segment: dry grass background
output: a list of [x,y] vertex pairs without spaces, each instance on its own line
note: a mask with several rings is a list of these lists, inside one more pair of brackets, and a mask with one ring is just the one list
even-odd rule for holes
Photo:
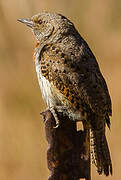
[[[121,177],[121,114],[121,40],[121,1],[107,0],[95,0],[91,1],[87,0],[84,1],[80,0],[73,1],[73,0],[60,1],[54,0],[23,0],[19,1],[15,0],[0,0],[0,82],[1,86],[0,91],[0,180],[46,180],[49,174],[46,165],[46,153],[47,145],[45,138],[44,127],[40,117],[39,112],[43,110],[45,106],[41,98],[41,96],[32,59],[32,54],[35,40],[30,31],[24,25],[17,23],[16,19],[19,18],[28,17],[42,10],[56,11],[63,14],[71,19],[75,24],[81,34],[89,44],[92,50],[96,56],[109,88],[113,104],[113,116],[111,119],[112,124],[111,131],[107,130],[107,134],[113,162],[114,172],[114,176],[107,178],[110,180],[119,180]],[[104,176],[100,176],[99,177],[93,166],[92,173],[93,180],[100,179],[108,179]]]

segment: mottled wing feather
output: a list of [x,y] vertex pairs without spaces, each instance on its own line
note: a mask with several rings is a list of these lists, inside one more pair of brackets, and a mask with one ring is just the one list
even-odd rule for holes
[[[85,41],[83,41],[83,45],[82,43],[83,48],[81,48],[80,56],[78,55],[77,57],[73,55],[66,54],[66,52],[59,46],[47,46],[44,50],[41,57],[41,64],[42,72],[43,76],[44,76],[60,90],[60,92],[67,96],[71,97],[71,94],[79,100],[80,105],[82,101],[84,103],[92,109],[92,111],[98,114],[103,115],[107,113],[111,116],[111,102],[109,94],[106,83],[99,69],[99,67],[95,58]],[[70,100],[74,101],[76,99],[70,98]]]
[[[47,48],[49,47],[44,48],[42,53],[41,54],[40,60],[41,68],[41,72],[44,77],[49,80],[53,87],[54,85],[60,92],[61,93],[68,99],[75,109],[81,109],[80,96],[77,90],[76,92],[74,86],[69,76],[70,72],[70,70],[68,66],[67,67],[65,63],[66,61],[66,55],[59,50],[59,49],[54,46],[55,47]],[[56,52],[56,57],[55,55]],[[75,77],[76,79],[76,76]]]

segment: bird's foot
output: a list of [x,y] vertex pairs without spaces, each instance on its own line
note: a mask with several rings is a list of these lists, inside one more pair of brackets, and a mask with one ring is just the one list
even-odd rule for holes
[[58,119],[57,112],[59,113],[63,113],[63,115],[67,115],[67,107],[63,106],[59,106],[53,107],[51,106],[49,109],[53,115],[56,122],[56,126],[53,128],[58,128],[60,125],[60,120]]
[[58,128],[60,124],[60,122],[57,115],[56,110],[54,107],[50,107],[49,109],[53,115],[56,123],[56,127],[55,125],[54,128]]

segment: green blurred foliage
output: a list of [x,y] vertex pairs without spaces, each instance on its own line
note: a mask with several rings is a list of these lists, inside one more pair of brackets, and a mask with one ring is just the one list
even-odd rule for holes
[[[43,10],[54,11],[61,13],[73,21],[80,33],[88,43],[97,58],[98,62],[107,82],[110,92],[113,104],[113,116],[111,119],[112,124],[111,131],[107,130],[107,134],[114,168],[114,175],[108,179],[114,180],[119,180],[121,177],[120,164],[121,166],[121,155],[120,151],[121,147],[121,101],[121,40],[121,1],[107,0],[95,0],[91,1],[87,0],[84,1],[80,0],[72,1],[74,0],[63,0],[59,1],[55,0],[34,0],[36,1],[26,0],[16,1],[18,0],[7,1],[1,0],[0,3],[0,80],[1,84],[0,93],[0,167],[0,180],[27,180],[25,179],[33,180],[46,180],[49,174],[46,163],[46,154],[47,144],[45,138],[44,126],[41,119],[39,112],[44,110],[45,106],[43,101],[41,95],[32,58],[35,41],[36,41],[29,29],[28,29],[23,25],[17,22],[17,18],[29,17]],[[99,177],[94,166],[92,169],[92,180],[100,179],[106,179],[106,177]]]

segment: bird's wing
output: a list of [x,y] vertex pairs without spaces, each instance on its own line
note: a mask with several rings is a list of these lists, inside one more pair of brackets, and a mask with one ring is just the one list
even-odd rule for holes
[[107,87],[106,83],[99,69],[99,67],[95,58],[85,41],[84,40],[83,44],[83,48],[81,48],[81,52],[77,57],[68,53],[58,46],[47,46],[42,53],[40,62],[41,64],[41,69],[43,76],[44,76],[58,89],[73,102],[74,100],[71,95],[72,93],[75,98],[80,100],[91,108],[92,111],[101,115],[108,113],[108,115],[111,115],[111,101]]

